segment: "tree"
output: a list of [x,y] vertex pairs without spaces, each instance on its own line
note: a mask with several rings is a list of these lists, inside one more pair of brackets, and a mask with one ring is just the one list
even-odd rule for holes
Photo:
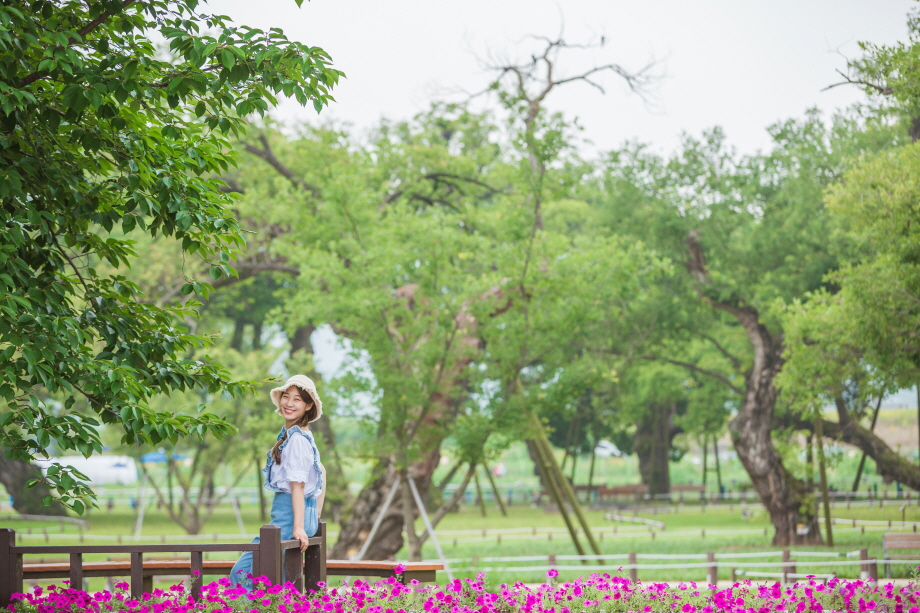
[[[920,470],[873,433],[875,417],[867,429],[860,421],[877,413],[881,397],[896,388],[917,384],[920,356],[917,298],[920,293],[916,236],[918,186],[916,178],[920,163],[920,83],[916,71],[920,61],[920,13],[913,11],[908,20],[909,40],[885,47],[863,42],[864,57],[850,63],[845,82],[861,86],[880,107],[875,112],[876,135],[888,132],[889,149],[866,152],[827,192],[828,209],[860,250],[828,277],[828,287],[788,306],[784,316],[790,335],[785,355],[788,365],[781,379],[783,387],[808,407],[813,418],[803,426],[819,426],[825,435],[853,445],[874,460],[882,477],[920,489]],[[837,407],[837,423],[821,420],[821,408],[830,403]]]
[[[178,322],[193,315],[194,302],[172,306],[147,303],[136,285],[117,273],[101,274],[99,263],[127,267],[135,256],[131,234],[171,237],[181,245],[182,257],[206,262],[213,279],[234,276],[231,264],[245,243],[230,209],[232,201],[215,177],[234,163],[228,136],[242,131],[246,114],[265,112],[281,93],[320,109],[331,100],[329,90],[341,76],[321,49],[288,41],[278,29],[264,32],[198,12],[196,0],[108,0],[103,2],[18,0],[0,5],[0,199],[4,219],[0,232],[0,356],[5,366],[0,377],[0,393],[9,406],[0,419],[0,442],[7,458],[29,462],[53,446],[89,455],[101,449],[97,428],[103,423],[122,429],[124,443],[176,441],[181,437],[230,434],[234,426],[208,413],[178,414],[150,408],[152,395],[195,388],[238,395],[249,389],[216,363],[185,358],[190,350],[210,344],[211,338],[185,333]],[[64,504],[81,513],[92,494],[75,471],[54,464],[42,478]],[[207,297],[213,286],[197,278],[187,278],[180,293]],[[169,59],[164,59],[150,38],[154,32],[168,43]]]
[[920,372],[920,300],[920,260],[917,256],[916,233],[918,187],[916,178],[920,165],[920,146],[915,143],[871,156],[847,172],[841,182],[828,191],[829,209],[848,226],[854,238],[865,246],[862,257],[830,274],[828,279],[835,291],[816,292],[807,302],[791,304],[786,313],[790,337],[786,353],[788,367],[781,378],[784,389],[797,396],[819,418],[821,407],[832,404],[837,408],[838,422],[822,421],[823,434],[856,446],[874,460],[880,475],[920,490],[920,467],[899,454],[860,422],[872,413],[868,406],[873,400],[900,387],[914,386]]
[[[611,228],[643,240],[676,262],[684,262],[687,273],[671,279],[672,293],[661,295],[659,327],[646,349],[646,357],[682,366],[721,385],[738,411],[729,424],[735,448],[776,527],[774,542],[786,544],[820,539],[806,484],[788,469],[773,442],[778,392],[774,379],[783,367],[784,332],[775,304],[804,297],[824,284],[824,275],[855,249],[836,221],[826,214],[822,190],[839,178],[854,157],[891,146],[893,130],[856,113],[835,118],[829,126],[814,112],[803,119],[786,121],[771,127],[774,147],[764,155],[738,156],[725,145],[725,136],[716,129],[700,140],[686,138],[682,152],[664,161],[634,145],[612,156],[603,183],[587,193]],[[701,343],[709,349],[698,351]]]

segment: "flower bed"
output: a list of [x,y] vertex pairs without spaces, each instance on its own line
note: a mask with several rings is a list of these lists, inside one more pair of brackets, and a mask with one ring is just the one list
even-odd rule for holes
[[796,613],[830,611],[883,611],[893,613],[920,613],[920,592],[914,584],[898,589],[889,584],[876,587],[864,581],[832,579],[825,583],[811,579],[783,588],[779,584],[755,585],[748,579],[726,589],[714,591],[691,582],[670,586],[664,583],[635,584],[623,577],[597,573],[571,582],[555,583],[556,572],[550,570],[548,582],[532,589],[520,583],[511,586],[503,584],[494,592],[486,588],[484,575],[480,573],[476,579],[453,580],[442,586],[413,584],[405,587],[393,578],[372,584],[358,580],[344,587],[331,588],[322,594],[299,594],[292,584],[272,585],[257,577],[258,589],[251,592],[230,585],[227,578],[205,585],[200,602],[194,602],[185,586],[180,584],[165,590],[157,590],[138,599],[130,597],[127,583],[118,583],[114,593],[106,591],[91,594],[66,587],[35,588],[31,593],[15,595],[16,602],[8,606],[13,613],[192,613],[196,611],[230,613],[577,613],[585,612],[698,613]]

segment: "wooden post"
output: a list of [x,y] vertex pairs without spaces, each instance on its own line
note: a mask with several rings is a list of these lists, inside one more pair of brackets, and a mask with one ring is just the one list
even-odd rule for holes
[[867,568],[869,578],[873,581],[877,583],[879,573],[878,572],[877,559],[873,558],[868,561]]
[[[638,582],[638,576],[637,569],[633,567],[629,569],[629,577],[632,582]],[[629,552],[628,557],[628,565],[635,565],[637,562],[637,554],[634,552]]]
[[10,553],[10,549],[16,546],[15,529],[0,529],[0,607],[5,607],[11,603],[12,593],[21,593],[23,589],[22,566],[22,555]]
[[321,591],[320,581],[325,583],[327,579],[326,568],[326,523],[320,520],[317,532],[315,536],[323,538],[320,545],[308,547],[304,560],[304,589],[308,591]]
[[707,562],[714,563],[708,568],[707,577],[707,581],[710,585],[716,586],[718,581],[718,566],[715,564],[716,560],[714,552],[707,552]]
[[783,575],[783,583],[789,583],[788,576],[790,574],[795,574],[796,570],[795,561],[791,559],[789,549],[783,549],[782,556],[783,565],[781,571]]
[[82,590],[83,582],[82,553],[71,553],[69,556],[69,572],[70,588],[78,590]]
[[270,524],[261,527],[260,534],[259,552],[260,565],[257,571],[254,566],[253,572],[259,575],[264,575],[272,585],[280,584],[282,575],[281,570],[280,527]]
[[305,554],[301,552],[299,547],[295,548],[283,550],[284,581],[292,583],[301,594],[304,586],[304,578]]
[[193,551],[190,555],[190,564],[191,576],[190,581],[191,595],[194,601],[198,602],[201,597],[203,582],[203,552],[199,551]]
[[859,550],[859,560],[864,563],[860,564],[860,579],[865,580],[868,578],[868,552],[867,548],[863,548]]
[[140,598],[144,592],[144,588],[143,559],[143,553],[139,552],[132,552],[130,555],[130,590],[132,598]]

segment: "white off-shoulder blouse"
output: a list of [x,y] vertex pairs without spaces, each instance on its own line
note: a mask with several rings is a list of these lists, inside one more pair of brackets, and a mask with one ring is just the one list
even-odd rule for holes
[[[270,483],[272,487],[287,493],[291,492],[290,482],[304,482],[304,492],[310,492],[315,489],[319,481],[318,471],[313,468],[317,460],[318,452],[307,437],[297,435],[287,441],[282,450],[280,465],[271,466],[271,476]],[[321,493],[317,489],[316,494]]]

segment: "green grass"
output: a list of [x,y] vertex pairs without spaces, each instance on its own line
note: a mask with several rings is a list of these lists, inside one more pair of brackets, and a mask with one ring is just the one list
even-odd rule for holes
[[[545,574],[541,571],[518,572],[499,569],[505,564],[543,566],[549,561],[503,563],[487,562],[484,558],[506,556],[540,556],[576,554],[576,550],[566,532],[546,533],[547,528],[564,529],[562,516],[525,505],[511,506],[507,517],[503,517],[496,507],[489,505],[487,517],[482,517],[478,507],[465,506],[457,513],[447,515],[438,527],[442,548],[454,568],[466,568],[458,575],[471,577],[479,569],[494,568],[488,572],[490,582],[541,581]],[[629,551],[644,554],[691,554],[763,551],[778,551],[770,544],[772,528],[765,512],[752,506],[753,513],[744,518],[740,505],[731,509],[708,507],[701,513],[700,506],[685,506],[677,513],[643,514],[639,516],[665,522],[664,531],[630,533],[631,525],[604,520],[604,511],[584,511],[604,554],[625,556]],[[866,547],[872,556],[882,557],[881,531],[836,527],[834,548],[792,547],[797,551],[847,552]],[[133,536],[134,515],[130,509],[117,508],[112,512],[96,510],[89,515],[89,534]],[[848,511],[842,503],[832,511],[833,518],[901,520],[900,505],[893,501],[881,508],[853,507]],[[664,570],[639,570],[639,577],[645,581],[702,581],[706,575],[703,568],[677,568]],[[240,532],[230,508],[220,508],[202,532],[201,541],[213,541],[212,534],[233,535]],[[163,512],[152,508],[145,517],[143,535],[179,535],[179,530]],[[7,521],[3,526],[13,528],[23,535],[19,542],[24,544],[44,545],[43,525],[35,522]],[[221,541],[247,541],[256,534],[261,521],[255,508],[250,506],[242,509],[247,535],[220,537]],[[843,577],[857,577],[859,567],[841,566],[830,568],[807,567],[804,559],[799,559],[799,572],[833,572]],[[61,537],[61,528],[56,524],[45,525],[49,544],[74,544],[79,540]],[[526,533],[517,538],[496,534],[498,529],[539,528],[538,534]],[[905,510],[906,520],[920,522],[920,508],[915,504]],[[425,560],[438,558],[430,540],[423,549]],[[561,571],[563,580],[585,574],[578,570]],[[909,576],[904,564],[894,566],[894,576]],[[614,571],[626,559],[607,560],[605,565]],[[484,530],[487,535],[450,534],[454,531]],[[63,534],[74,535],[80,534],[75,526],[64,524]],[[577,566],[579,562],[557,560],[556,566]],[[719,534],[721,530],[747,531],[751,533],[729,535]],[[91,589],[102,589],[103,580],[92,580]],[[234,554],[212,554],[212,558],[233,558]],[[86,556],[87,561],[105,559],[104,555]],[[652,563],[681,563],[677,560],[660,560]],[[722,569],[721,578],[729,578],[729,569]],[[41,538],[24,536],[30,530]],[[339,527],[331,523],[329,530],[335,533]],[[424,530],[420,520],[415,530]],[[403,550],[396,558],[406,558]],[[686,560],[695,564],[701,560]]]

